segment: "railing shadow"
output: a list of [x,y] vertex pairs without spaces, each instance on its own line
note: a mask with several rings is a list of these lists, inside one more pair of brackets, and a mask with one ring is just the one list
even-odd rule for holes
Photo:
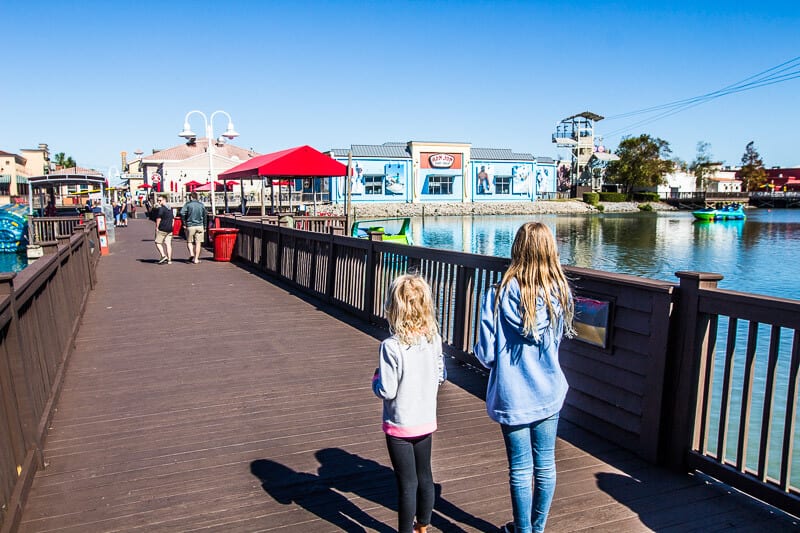
[[[349,493],[396,512],[397,495],[395,478],[392,469],[373,460],[367,459],[338,448],[326,448],[314,452],[320,465],[316,474],[296,471],[280,463],[267,459],[259,459],[251,463],[251,473],[259,479],[265,492],[278,502],[285,505],[296,504],[326,521],[346,531],[363,531],[367,528],[381,532],[393,532],[394,528],[377,520],[346,498],[342,493]],[[465,532],[456,522],[481,531],[496,531],[496,526],[464,511],[441,496],[441,485],[436,484],[436,496],[432,526],[444,532]]]

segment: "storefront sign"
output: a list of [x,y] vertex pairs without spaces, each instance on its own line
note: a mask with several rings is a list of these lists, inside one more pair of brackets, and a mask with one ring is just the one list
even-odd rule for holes
[[450,168],[453,164],[455,160],[454,156],[447,154],[441,153],[430,156],[429,160],[431,167],[436,168]]

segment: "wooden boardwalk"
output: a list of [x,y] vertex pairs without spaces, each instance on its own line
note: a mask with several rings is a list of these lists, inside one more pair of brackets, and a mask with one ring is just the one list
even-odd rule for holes
[[[394,531],[394,481],[380,428],[380,404],[369,388],[382,333],[320,302],[310,300],[236,265],[205,260],[196,266],[183,261],[188,255],[184,240],[174,240],[176,262],[156,266],[151,223],[134,219],[128,228],[119,228],[111,254],[101,259],[98,287],[92,292],[45,448],[46,468],[35,477],[20,528],[24,532],[63,531]],[[706,479],[666,472],[562,420],[557,452],[558,485],[547,531],[794,531],[798,522]],[[482,399],[485,377],[472,370],[450,363],[450,381],[441,389],[439,429],[434,439],[434,476],[440,490],[432,531],[494,531],[511,517],[504,449],[498,426],[487,418]]]

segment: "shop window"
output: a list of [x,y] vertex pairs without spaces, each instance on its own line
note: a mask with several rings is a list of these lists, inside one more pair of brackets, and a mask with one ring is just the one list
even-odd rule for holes
[[365,195],[383,195],[383,187],[384,175],[364,175]]
[[495,188],[495,194],[511,194],[511,188],[512,176],[495,176],[494,180]]
[[0,195],[10,195],[10,183],[5,182],[7,183],[0,183]]
[[448,195],[452,194],[453,184],[453,176],[441,175],[428,175],[428,194],[437,195]]

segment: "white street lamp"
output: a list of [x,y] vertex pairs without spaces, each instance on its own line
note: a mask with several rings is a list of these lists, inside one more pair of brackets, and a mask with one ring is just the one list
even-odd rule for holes
[[239,135],[235,130],[230,116],[227,112],[220,110],[214,111],[211,115],[209,120],[203,112],[196,110],[192,110],[186,114],[183,129],[179,134],[179,136],[187,139],[196,138],[196,134],[192,131],[188,121],[189,117],[193,114],[199,114],[204,120],[206,135],[208,141],[209,169],[209,176],[211,184],[211,210],[212,216],[216,216],[216,205],[215,200],[216,186],[215,188],[216,178],[213,172],[213,148],[214,144],[213,127],[213,123],[214,117],[218,114],[224,114],[228,119],[228,125],[226,130],[222,135],[231,140]]

